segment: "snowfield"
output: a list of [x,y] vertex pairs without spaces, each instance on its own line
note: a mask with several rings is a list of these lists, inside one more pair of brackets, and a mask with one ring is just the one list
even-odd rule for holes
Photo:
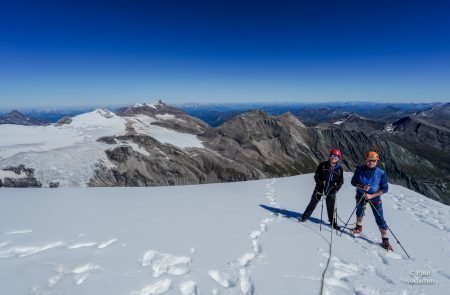
[[[59,126],[55,124],[44,126],[27,126],[7,124],[0,124],[0,168],[22,164],[35,170],[35,178],[47,187],[52,182],[59,182],[61,187],[86,187],[88,182],[93,176],[96,165],[102,165],[106,167],[112,167],[113,165],[106,156],[105,150],[112,149],[121,145],[128,145],[135,151],[144,155],[150,155],[145,149],[131,142],[123,141],[114,145],[98,142],[97,139],[104,136],[125,135],[127,122],[133,127],[138,134],[148,135],[163,143],[168,143],[176,146],[181,149],[192,147],[204,148],[202,142],[194,135],[177,131],[150,124],[158,120],[149,116],[143,115],[128,117],[121,117],[107,110],[97,109],[97,110],[75,116],[70,124],[66,124]],[[174,119],[175,117],[168,114],[158,116],[161,120]],[[11,177],[8,172],[0,169],[0,178]]]
[[[319,294],[322,275],[329,256],[330,227],[326,225],[319,230],[320,202],[310,221],[303,224],[295,221],[309,201],[313,186],[313,176],[309,174],[292,177],[235,183],[169,187],[135,188],[112,188],[0,189],[0,294],[233,294]],[[390,185],[390,192],[382,197],[387,222],[414,260],[409,260],[394,239],[389,236],[395,252],[388,253],[378,245],[381,239],[372,214],[369,210],[364,222],[364,235],[356,238],[346,233],[341,236],[333,235],[333,254],[325,277],[324,294],[447,294],[450,286],[450,208],[400,186]],[[337,206],[339,215],[346,220],[354,207],[354,190],[350,185],[351,174],[346,173],[344,187],[338,194]]]

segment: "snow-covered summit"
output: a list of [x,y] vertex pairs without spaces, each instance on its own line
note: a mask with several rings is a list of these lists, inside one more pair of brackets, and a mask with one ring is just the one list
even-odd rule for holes
[[[34,169],[36,177],[44,186],[48,186],[50,182],[59,182],[61,186],[86,186],[98,164],[109,168],[113,165],[107,157],[105,151],[125,144],[126,141],[120,141],[116,144],[107,144],[98,140],[104,137],[124,136],[129,134],[150,136],[163,144],[170,144],[182,149],[190,147],[203,147],[202,143],[195,135],[163,126],[157,125],[157,123],[175,119],[174,115],[164,113],[153,116],[138,114],[132,116],[124,115],[120,116],[110,110],[102,109],[97,109],[89,112],[83,113],[58,123],[44,126],[27,126],[8,124],[0,125],[0,168],[23,164],[27,167]],[[126,143],[135,150],[147,155],[141,147],[132,143]],[[160,104],[154,104],[155,107],[165,105],[161,102]]]
[[148,115],[146,116],[155,117],[155,115],[171,114],[177,117],[181,118],[186,115],[183,111],[175,107],[168,105],[161,100],[150,103],[145,102],[141,103],[136,103],[133,105],[119,109],[117,112],[118,115],[123,116]]
[[143,107],[150,107],[156,109],[161,108],[167,106],[160,98],[158,101],[150,103],[145,102],[141,103],[135,103],[132,107],[136,108]]
[[[124,132],[124,120],[111,111],[104,109],[96,109],[96,110],[78,115],[72,118],[72,122],[68,125],[79,128],[91,128],[90,131],[94,128],[107,128],[114,132],[119,133]],[[62,128],[69,128],[66,126],[62,126]]]
[[337,121],[333,122],[333,124],[338,125],[340,125],[346,122],[350,121],[354,121],[365,120],[365,121],[370,120],[360,115],[355,113],[352,113]]
[[[307,174],[293,177],[221,184],[149,188],[42,189],[0,190],[0,294],[196,294],[269,294],[319,294],[323,273],[329,257],[330,227],[324,224],[320,231],[320,205],[307,223],[298,223],[296,219],[305,208],[310,198],[314,185],[313,174]],[[388,253],[378,245],[380,236],[371,211],[366,214],[363,234],[356,238],[346,233],[333,237],[333,248],[329,266],[325,274],[324,294],[446,294],[450,283],[450,247],[450,208],[400,186],[390,185],[390,192],[382,196],[385,216],[388,224],[414,260],[409,260],[390,234],[394,252]],[[350,184],[351,174],[346,173],[344,186],[337,196],[337,206],[339,217],[346,220],[354,208],[354,189]]]

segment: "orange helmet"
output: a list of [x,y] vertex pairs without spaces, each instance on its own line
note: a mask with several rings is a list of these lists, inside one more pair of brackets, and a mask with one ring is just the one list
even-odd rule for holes
[[374,151],[369,151],[366,155],[366,160],[379,160],[379,156],[378,153],[377,153]]

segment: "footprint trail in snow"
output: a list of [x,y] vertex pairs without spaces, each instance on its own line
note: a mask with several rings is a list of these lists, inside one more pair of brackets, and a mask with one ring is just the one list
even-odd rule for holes
[[[244,295],[252,295],[255,291],[255,287],[251,278],[251,270],[256,260],[262,256],[262,247],[260,239],[264,233],[268,231],[268,225],[273,222],[275,214],[271,212],[270,217],[264,218],[260,223],[258,228],[251,232],[249,236],[251,243],[250,251],[239,257],[235,263],[232,263],[229,270],[224,272],[213,270],[209,271],[209,275],[220,285],[225,288],[238,288],[240,293]],[[270,179],[268,183],[265,185],[267,189],[266,198],[271,205],[279,209],[280,205],[275,196],[275,187],[276,179]]]

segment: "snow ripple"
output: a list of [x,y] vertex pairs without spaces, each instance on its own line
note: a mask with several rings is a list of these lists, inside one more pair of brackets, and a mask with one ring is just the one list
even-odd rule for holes
[[31,247],[14,247],[7,250],[1,251],[0,252],[0,259],[5,258],[16,257],[14,256],[20,257],[24,257],[32,255],[51,249],[64,246],[65,244],[60,241],[52,243],[48,244],[41,247],[29,246]]
[[105,248],[114,243],[119,240],[115,238],[113,239],[112,239],[100,244],[99,246],[98,244],[98,248],[101,249]]

